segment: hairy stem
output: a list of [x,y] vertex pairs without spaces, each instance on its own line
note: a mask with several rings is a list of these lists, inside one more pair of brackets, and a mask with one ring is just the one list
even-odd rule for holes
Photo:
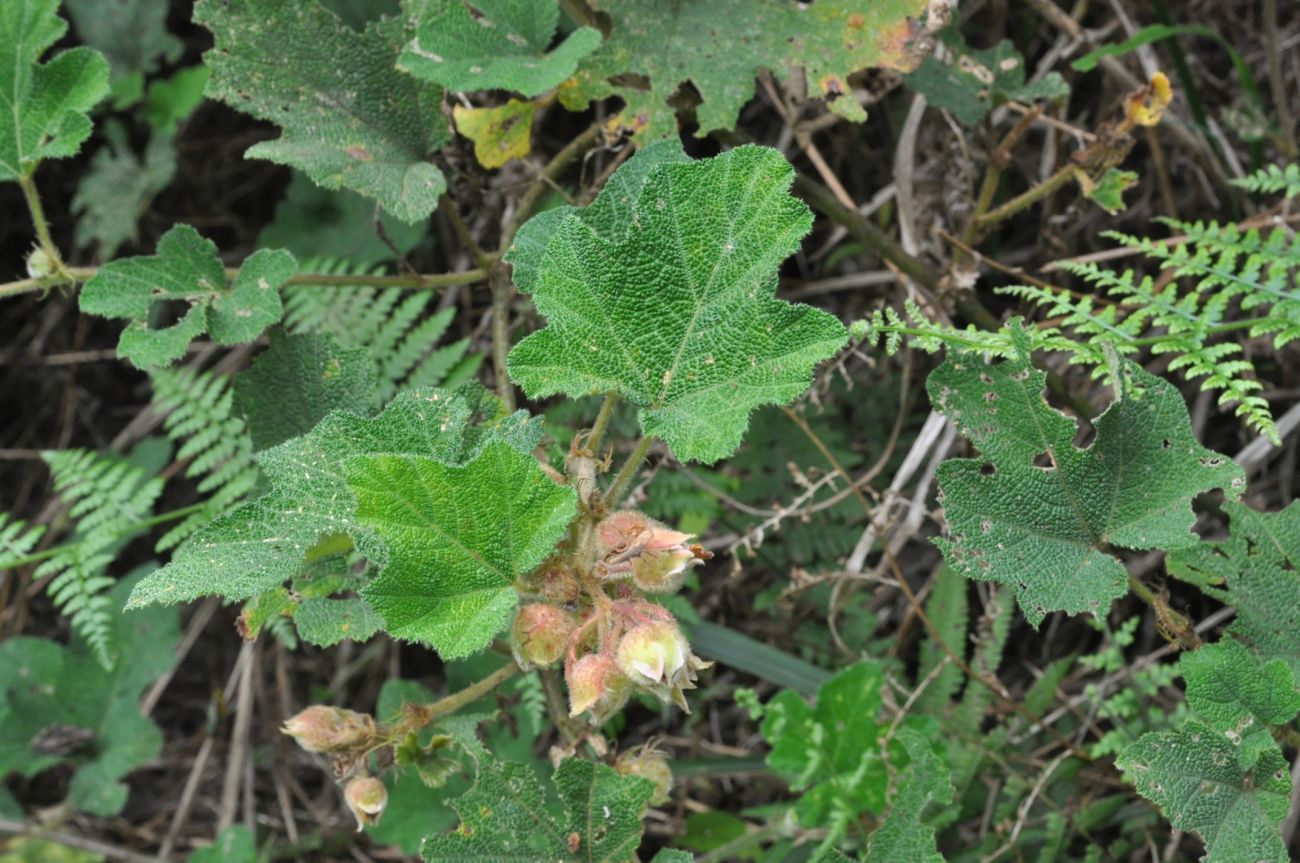
[[615,476],[605,496],[604,501],[606,509],[612,509],[620,502],[626,493],[631,482],[641,464],[645,459],[656,438],[651,435],[646,435],[641,439]]
[[67,272],[60,253],[53,241],[32,173],[26,172],[19,177],[19,183],[25,198],[41,249],[46,255],[51,271],[51,279],[64,282],[67,278]]
[[1067,164],[1047,179],[1023,193],[998,207],[972,219],[972,223],[976,228],[983,230],[1024,210],[1066,185],[1075,175],[1077,168],[1074,164]]
[[602,403],[587,440],[587,447],[594,456],[605,436],[610,419],[619,400],[617,392],[608,392]]
[[512,676],[519,670],[514,662],[510,661],[486,677],[453,694],[447,696],[423,708],[420,713],[421,727],[431,724],[441,717],[449,715],[474,702],[486,695]]
[[508,371],[508,355],[511,348],[509,330],[510,294],[513,286],[510,280],[500,268],[495,268],[491,271],[490,282],[492,293],[492,354],[498,395],[508,411],[513,412],[516,408],[514,387],[509,378]]

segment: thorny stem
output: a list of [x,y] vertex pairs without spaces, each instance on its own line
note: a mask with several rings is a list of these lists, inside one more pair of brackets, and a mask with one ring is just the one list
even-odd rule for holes
[[640,439],[632,453],[628,457],[614,478],[604,498],[604,503],[607,510],[615,507],[625,495],[632,480],[656,439],[653,435],[646,435]]
[[[286,281],[285,285],[313,285],[327,287],[365,286],[419,290],[482,282],[489,275],[485,269],[478,268],[456,273],[389,275],[363,275],[304,273],[295,274]],[[0,298],[45,290],[63,285],[78,286],[93,278],[100,269],[96,267],[64,267],[65,277],[30,278],[0,285]],[[226,268],[227,278],[234,279],[238,272],[238,268]]]

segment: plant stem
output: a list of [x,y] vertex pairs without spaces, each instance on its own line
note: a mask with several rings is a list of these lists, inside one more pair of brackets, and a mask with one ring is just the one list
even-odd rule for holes
[[[122,531],[118,536],[127,536],[142,530],[182,518],[200,510],[206,506],[208,502],[201,502],[174,510],[134,523]],[[50,559],[67,550],[79,546],[81,542],[72,542],[57,546],[10,561],[4,569],[13,569]]]
[[21,175],[18,182],[23,192],[41,248],[47,257],[51,270],[51,278],[61,281],[66,279],[67,272],[58,249],[54,244],[34,180],[32,172],[28,171]]
[[493,361],[498,395],[508,412],[513,412],[516,407],[514,388],[508,376],[508,357],[510,349],[509,320],[510,306],[510,295],[513,285],[500,267],[493,269],[490,274],[490,282],[492,294],[492,345]]
[[517,672],[518,668],[513,659],[485,678],[457,692],[447,696],[428,706],[422,712],[425,726],[444,716],[449,715],[483,697]]
[[626,493],[630,484],[640,465],[647,455],[656,438],[652,435],[645,435],[637,444],[614,478],[605,496],[604,501],[606,509],[612,509],[618,504]]
[[[488,274],[485,269],[477,268],[456,273],[389,275],[362,275],[307,273],[295,274],[285,281],[285,285],[312,285],[326,287],[365,286],[419,290],[475,283],[486,279]],[[0,298],[36,292],[59,286],[80,286],[100,272],[98,267],[64,267],[64,277],[30,278],[0,285]],[[238,273],[238,268],[226,268],[226,276],[232,280]]]
[[503,255],[513,241],[515,235],[519,228],[532,214],[545,190],[550,187],[574,160],[594,146],[603,127],[602,123],[598,121],[571,141],[550,160],[521,199],[509,223],[502,234],[499,253]]
[[1046,180],[1000,206],[973,219],[972,224],[979,229],[985,229],[1018,213],[1058,190],[1073,178],[1078,167],[1072,164],[1066,164]]
[[610,419],[619,400],[617,392],[608,392],[604,398],[587,440],[587,448],[595,455],[605,435]]

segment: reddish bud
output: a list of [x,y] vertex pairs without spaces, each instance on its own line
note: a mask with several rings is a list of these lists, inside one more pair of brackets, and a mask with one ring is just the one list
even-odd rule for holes
[[364,826],[372,826],[377,824],[388,802],[388,793],[382,780],[372,776],[360,776],[350,779],[344,789],[345,802],[357,820],[357,831],[360,832]]
[[368,747],[376,732],[374,721],[370,715],[326,705],[314,705],[300,712],[285,722],[282,731],[295,738],[301,747],[310,752],[335,753],[350,751]]
[[636,511],[624,510],[607,517],[599,526],[598,533],[604,552],[600,564],[604,577],[621,577],[631,575],[636,585],[647,592],[665,593],[675,591],[680,585],[686,569],[703,557],[687,544],[692,535],[666,527]]
[[657,806],[668,802],[673,782],[672,774],[667,760],[663,753],[651,746],[647,746],[639,750],[629,750],[618,757],[613,768],[620,774],[626,776],[636,776],[650,780],[655,783],[655,792],[648,802],[652,805]]
[[546,600],[554,604],[559,605],[575,602],[581,595],[580,583],[570,568],[561,564],[557,564],[548,567],[541,573],[537,588],[539,594]]
[[524,670],[537,666],[542,667],[551,665],[563,655],[569,639],[576,625],[572,615],[554,606],[543,603],[535,603],[521,607],[516,617],[510,639],[512,651],[517,664]]
[[590,654],[570,664],[566,671],[566,680],[570,695],[571,717],[588,711],[599,724],[626,703],[631,689],[628,679],[621,673],[609,657],[598,654]]

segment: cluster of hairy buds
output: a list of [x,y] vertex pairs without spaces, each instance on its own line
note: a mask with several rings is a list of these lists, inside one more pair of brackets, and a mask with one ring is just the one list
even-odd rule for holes
[[688,709],[683,692],[694,687],[697,672],[708,665],[695,656],[670,611],[642,596],[671,593],[680,588],[689,569],[712,556],[692,541],[692,536],[658,523],[638,511],[624,510],[610,515],[595,526],[581,561],[573,557],[552,559],[532,577],[537,600],[521,606],[512,628],[510,641],[513,654],[521,668],[546,667],[563,660],[572,716],[587,714],[600,723],[622,707],[634,692],[645,692]]
[[387,790],[382,780],[366,773],[366,758],[368,753],[382,742],[383,736],[371,715],[326,705],[312,705],[284,722],[282,732],[293,737],[305,751],[329,755],[338,781],[346,780],[343,791],[345,803],[356,818],[358,830],[377,823],[387,803]]
[[616,760],[614,764],[615,771],[624,776],[635,776],[649,780],[655,784],[654,794],[648,801],[651,806],[660,806],[668,801],[673,782],[673,778],[666,755],[650,743],[643,747],[624,752]]

